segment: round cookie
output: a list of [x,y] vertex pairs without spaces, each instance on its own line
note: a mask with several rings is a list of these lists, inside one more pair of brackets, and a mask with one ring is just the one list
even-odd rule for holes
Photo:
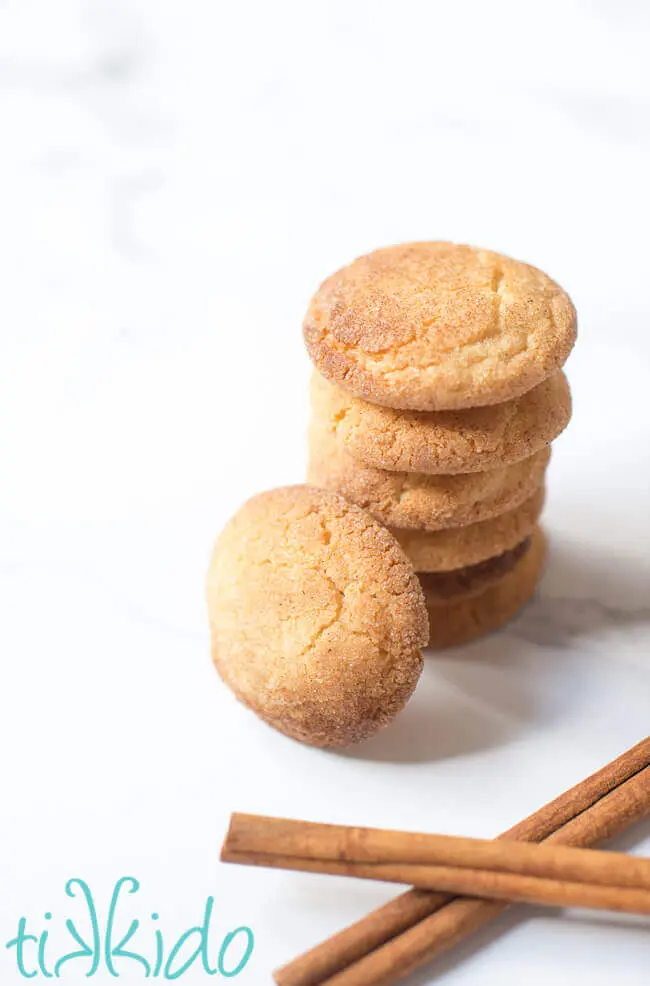
[[398,411],[355,398],[317,373],[312,378],[312,406],[316,415],[329,421],[349,453],[356,459],[370,466],[397,471],[450,474],[476,472],[510,464],[530,456],[556,438],[565,428],[571,418],[571,396],[567,379],[561,369],[520,397],[500,404],[463,410],[430,412]]
[[217,541],[210,565],[207,588],[213,659],[220,675],[240,700],[271,726],[299,741],[322,747],[346,746],[364,739],[389,722],[405,704],[416,685],[423,665],[420,650],[428,641],[428,621],[421,587],[406,557],[390,533],[365,512],[335,493],[296,485],[264,493],[247,502],[229,522]]
[[497,583],[514,568],[530,547],[532,538],[527,538],[512,549],[474,565],[445,572],[420,573],[419,577],[421,585],[430,604],[434,599],[442,602],[466,599],[481,593],[489,586]]
[[537,528],[532,538],[530,547],[513,569],[498,582],[489,586],[480,593],[469,598],[446,601],[441,601],[435,596],[425,594],[430,621],[430,648],[439,649],[465,644],[506,625],[521,609],[534,593],[542,573],[546,550],[545,539],[541,529]]
[[321,374],[359,398],[393,408],[429,411],[491,405],[517,397],[538,384],[565,363],[576,338],[576,312],[567,294],[542,271],[493,252],[445,242],[420,242],[383,248],[360,258],[327,279],[314,296],[302,327],[309,354]]
[[310,435],[310,455],[307,481],[316,486],[336,490],[368,511],[389,527],[406,528],[432,531],[471,524],[497,516],[522,504],[542,484],[551,451],[547,446],[527,459],[506,467],[477,473],[446,476],[387,471],[364,465],[354,460],[338,441],[331,429],[314,418]]
[[391,528],[391,533],[396,537],[417,573],[445,572],[476,565],[514,548],[531,535],[542,511],[545,494],[544,487],[540,486],[533,494],[518,507],[496,517],[463,527],[428,532]]

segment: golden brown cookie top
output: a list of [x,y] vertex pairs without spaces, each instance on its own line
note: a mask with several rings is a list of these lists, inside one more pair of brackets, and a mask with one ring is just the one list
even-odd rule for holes
[[325,280],[313,299],[304,322],[305,343],[317,368],[327,378],[368,401],[399,409],[438,410],[488,405],[508,400],[526,392],[564,364],[575,341],[577,315],[568,295],[544,273],[535,268],[490,251],[443,242],[421,242],[388,247],[363,256]]
[[395,539],[373,518],[337,494],[306,486],[293,486],[264,493],[247,502],[229,522],[216,543],[208,575],[208,600],[214,659],[220,674],[242,700],[273,726],[290,735],[316,745],[333,746],[359,741],[390,720],[408,699],[419,677],[422,659],[418,649],[427,644],[428,622],[422,591],[411,566]]

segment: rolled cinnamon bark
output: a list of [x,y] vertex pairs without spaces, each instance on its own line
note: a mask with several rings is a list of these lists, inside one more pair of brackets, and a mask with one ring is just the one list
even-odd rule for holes
[[[303,857],[271,853],[226,849],[222,855],[222,861],[233,863],[407,884],[411,884],[421,889],[447,892],[468,897],[528,903],[556,907],[576,907],[650,916],[650,891],[633,887],[538,877],[522,873],[427,864],[381,863],[366,863],[317,857]],[[588,853],[593,850],[581,849],[580,853]]]
[[[550,881],[650,890],[650,860],[619,853],[581,849],[559,845],[526,843],[507,840],[489,840],[433,834],[426,834],[327,824],[234,813],[222,850],[222,861],[278,866],[274,859],[296,858],[296,864],[286,866],[292,869],[303,868],[300,863],[309,863],[309,871],[341,873],[394,882],[412,883],[420,887],[470,893],[473,897],[488,895],[435,883],[437,879],[470,887],[480,873],[540,878]],[[459,868],[473,873],[471,878],[444,874]]]

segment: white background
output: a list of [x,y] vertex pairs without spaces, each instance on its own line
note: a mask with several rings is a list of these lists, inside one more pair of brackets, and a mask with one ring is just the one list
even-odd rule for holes
[[[216,897],[215,937],[246,923],[258,936],[253,960],[237,981],[249,986],[270,982],[270,970],[395,894],[395,888],[219,866],[217,850],[231,809],[482,836],[495,835],[644,736],[650,721],[650,334],[649,329],[650,13],[640,2],[209,2],[205,0],[8,0],[0,5],[0,270],[1,661],[0,946],[11,937],[22,914],[40,931],[49,908],[61,942],[63,918],[81,913],[62,891],[68,877],[84,877],[104,911],[115,879],[134,874],[143,887],[127,908],[146,921],[154,908],[169,939],[200,919],[206,895]],[[308,371],[299,328],[309,295],[329,272],[375,246],[428,237],[480,244],[535,263],[569,289],[580,314],[580,339],[568,366],[575,402],[574,420],[554,451],[546,516],[553,551],[540,597],[506,633],[428,660],[424,679],[406,713],[379,737],[343,755],[304,748],[268,730],[235,703],[217,678],[209,659],[202,584],[212,542],[229,515],[253,492],[303,478]],[[410,979],[417,986],[574,984],[647,986],[650,964],[649,924],[620,917],[520,910],[479,939]],[[618,845],[650,853],[650,825],[641,825]],[[0,981],[19,982],[12,953],[0,947]],[[82,981],[86,966],[78,962],[63,981]],[[123,978],[137,983],[141,972],[124,963]],[[197,969],[180,981],[209,982]]]

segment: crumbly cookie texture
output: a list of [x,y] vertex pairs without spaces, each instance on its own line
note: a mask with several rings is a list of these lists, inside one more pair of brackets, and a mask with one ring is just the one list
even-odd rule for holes
[[571,416],[571,397],[568,381],[560,369],[519,398],[487,407],[435,412],[398,411],[355,398],[316,372],[312,376],[311,397],[314,414],[328,420],[349,453],[356,459],[370,466],[397,471],[451,474],[482,471],[517,462],[533,454],[556,438],[566,428]]
[[425,593],[430,620],[430,648],[441,649],[468,643],[507,624],[522,608],[534,594],[542,573],[546,551],[546,542],[542,531],[537,527],[532,538],[530,547],[510,572],[497,582],[489,586],[480,593],[469,598],[444,601],[434,595]]
[[392,720],[411,696],[423,667],[420,650],[428,641],[428,621],[422,590],[407,558],[392,535],[364,511],[334,493],[305,486],[293,486],[264,493],[247,502],[229,522],[216,543],[209,570],[207,588],[213,659],[219,673],[240,700],[270,725],[299,741],[322,747],[346,746],[364,739]]
[[532,538],[528,538],[510,550],[476,564],[445,572],[420,573],[419,579],[429,603],[434,599],[444,602],[449,600],[466,599],[481,593],[489,586],[498,582],[517,565],[519,561],[530,548]]
[[530,536],[541,514],[544,502],[545,490],[542,486],[518,507],[494,518],[466,526],[431,532],[390,528],[411,561],[416,572],[422,573],[435,572],[449,572],[464,567],[473,566],[512,549]]
[[387,471],[364,465],[354,460],[345,449],[328,423],[314,417],[310,433],[310,454],[307,480],[314,485],[335,490],[366,509],[383,523],[391,527],[434,531],[471,524],[497,516],[520,505],[542,484],[551,451],[547,446],[528,458],[512,465],[484,472],[449,476]]
[[570,298],[556,283],[538,269],[490,251],[443,242],[420,242],[388,247],[363,256],[325,280],[313,298],[304,322],[304,339],[313,362],[321,374],[359,398],[393,408],[430,411],[490,405],[515,398],[537,385],[565,362],[576,339],[576,313]]

